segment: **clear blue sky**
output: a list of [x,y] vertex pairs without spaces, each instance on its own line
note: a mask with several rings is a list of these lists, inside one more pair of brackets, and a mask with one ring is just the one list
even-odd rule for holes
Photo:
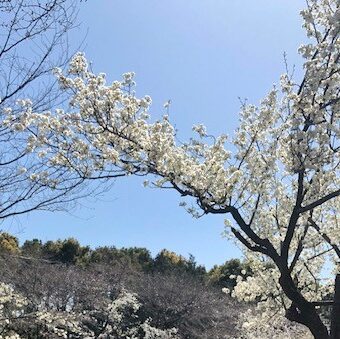
[[[85,52],[95,71],[105,72],[110,80],[116,79],[124,72],[135,71],[137,75],[137,95],[149,94],[153,98],[152,115],[157,117],[164,113],[162,104],[171,97],[170,118],[179,130],[180,137],[184,139],[190,135],[191,126],[196,123],[204,123],[212,134],[228,133],[232,134],[238,123],[239,97],[248,98],[249,102],[257,103],[278,79],[284,71],[283,52],[287,53],[290,66],[295,64],[297,77],[301,72],[301,60],[297,53],[297,48],[305,38],[299,13],[305,3],[301,0],[184,0],[89,0],[80,4],[79,20],[83,23],[70,37],[71,46],[77,47],[87,31]],[[175,192],[142,188],[142,179],[129,177],[118,181],[96,202],[83,200],[81,206],[71,213],[60,213],[37,212],[7,221],[0,227],[17,235],[21,241],[35,237],[44,240],[75,237],[82,243],[94,247],[104,245],[147,247],[155,255],[162,247],[184,255],[193,254],[198,262],[209,267],[242,254],[233,243],[221,237],[224,216],[209,216],[196,220],[178,206],[180,199]]]

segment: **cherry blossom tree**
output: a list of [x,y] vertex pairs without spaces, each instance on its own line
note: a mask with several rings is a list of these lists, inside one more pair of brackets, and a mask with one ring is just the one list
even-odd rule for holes
[[117,177],[131,175],[152,176],[144,185],[176,190],[184,199],[192,199],[197,203],[194,208],[184,200],[181,204],[195,217],[211,214],[223,214],[232,218],[226,221],[226,232],[241,243],[253,271],[253,276],[244,278],[240,275],[233,293],[237,298],[258,302],[258,311],[265,322],[272,317],[284,317],[307,327],[316,339],[338,337],[333,330],[331,334],[318,314],[315,303],[332,293],[334,282],[323,279],[323,268],[334,265],[334,273],[338,273],[337,262],[340,258],[339,237],[340,233],[338,215],[340,203],[339,175],[339,88],[340,10],[338,0],[308,0],[306,9],[301,12],[309,41],[298,49],[304,60],[304,75],[301,81],[296,81],[289,73],[281,75],[280,86],[274,86],[258,106],[245,104],[241,107],[239,128],[231,141],[225,134],[212,139],[202,124],[192,127],[196,135],[183,145],[176,142],[176,132],[167,115],[157,122],[149,121],[148,109],[151,102],[151,97],[137,98],[134,92],[134,73],[125,73],[122,80],[106,85],[104,73],[93,75],[83,54],[78,52],[72,60],[67,74],[60,69],[54,70],[61,89],[70,97],[69,108],[45,113],[34,112],[31,102],[23,100],[17,114],[10,112],[2,123],[16,131],[21,138],[27,138],[27,149],[48,164],[44,171],[34,168],[22,169],[24,181],[28,173],[31,182],[43,183],[58,190],[61,185],[54,174],[64,170],[73,178],[89,179]]

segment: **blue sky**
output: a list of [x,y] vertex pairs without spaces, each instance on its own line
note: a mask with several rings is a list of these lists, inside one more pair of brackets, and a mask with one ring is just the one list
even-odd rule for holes
[[[105,72],[109,80],[118,79],[123,72],[136,71],[137,96],[148,94],[154,99],[151,111],[152,116],[158,117],[164,113],[163,103],[171,98],[170,118],[178,129],[180,138],[185,139],[190,135],[192,124],[204,123],[211,134],[226,133],[232,135],[238,123],[239,97],[248,98],[249,102],[258,103],[284,71],[283,52],[287,52],[289,65],[296,65],[296,76],[301,75],[301,60],[296,50],[305,38],[299,13],[305,3],[301,0],[209,0],[89,0],[80,4],[79,19],[82,23],[70,36],[70,46],[76,48],[88,32],[83,49],[96,72]],[[141,179],[129,177],[115,182],[111,188],[96,201],[89,199],[80,202],[80,206],[69,213],[36,212],[19,218],[5,221],[0,227],[17,235],[21,241],[35,237],[44,240],[72,237],[77,238],[82,244],[94,247],[104,245],[147,247],[154,255],[164,247],[184,255],[193,254],[199,263],[209,267],[241,254],[237,247],[230,241],[221,237],[224,216],[206,216],[196,221],[179,206],[180,197],[174,192],[143,188]]]

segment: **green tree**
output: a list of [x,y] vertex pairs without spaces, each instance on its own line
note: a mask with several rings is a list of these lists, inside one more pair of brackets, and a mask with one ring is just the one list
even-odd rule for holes
[[82,247],[79,242],[75,239],[74,238],[70,238],[63,241],[62,242],[57,257],[57,259],[64,263],[68,264],[72,264],[81,263],[81,262],[86,260],[85,257],[88,253],[90,251],[89,247]]
[[143,271],[147,271],[151,269],[153,262],[153,260],[150,251],[145,248],[133,247],[129,247],[131,248],[123,248],[119,251],[123,256],[128,258],[131,264],[135,267],[142,269]]
[[9,234],[9,233],[4,232],[0,232],[0,254],[3,253],[12,254],[16,254],[20,252],[18,239],[14,236]]
[[192,254],[189,254],[189,258],[190,259],[186,260],[186,265],[187,269],[186,269],[188,273],[199,277],[205,277],[207,272],[206,271],[205,267],[201,265],[198,265],[195,258]]
[[61,240],[53,241],[50,240],[43,244],[42,249],[42,255],[45,259],[56,260],[58,259],[58,257],[60,250],[62,246],[62,242]]
[[41,240],[37,239],[32,239],[34,240],[26,240],[23,245],[22,244],[21,250],[24,255],[35,257],[41,257],[42,253],[42,249],[43,245]]
[[158,254],[155,258],[153,264],[153,270],[157,272],[166,273],[184,273],[197,276],[204,277],[206,273],[206,271],[204,267],[197,264],[194,256],[190,254],[188,259],[169,250],[163,249]]
[[225,287],[231,290],[236,286],[236,277],[239,276],[246,277],[252,274],[250,266],[245,262],[243,262],[238,259],[232,259],[227,261],[221,265],[215,265],[208,273],[208,279],[211,284],[216,285],[221,287]]
[[92,251],[91,252],[89,256],[89,262],[92,263],[101,263],[110,264],[118,258],[118,250],[113,246],[102,246],[104,247],[99,247]]
[[179,255],[178,255],[174,252],[164,249],[159,252],[155,258],[154,263],[154,270],[160,272],[170,272],[176,270],[181,271],[185,271],[186,265],[186,260],[183,256]]

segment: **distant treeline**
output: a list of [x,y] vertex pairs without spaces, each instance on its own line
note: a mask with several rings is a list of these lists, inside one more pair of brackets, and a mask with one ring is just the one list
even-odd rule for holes
[[187,258],[165,249],[162,250],[153,258],[149,250],[145,248],[138,247],[120,248],[113,246],[104,246],[92,249],[88,246],[82,246],[75,238],[70,238],[63,240],[49,241],[43,242],[38,239],[26,240],[21,247],[17,237],[5,232],[0,232],[0,254],[8,254],[21,256],[27,258],[38,259],[70,265],[75,265],[85,267],[92,264],[120,265],[148,273],[156,272],[163,273],[168,273],[187,274],[203,280],[210,284],[231,289],[235,286],[236,278],[242,271],[242,276],[251,275],[251,269],[247,263],[238,259],[232,259],[227,261],[221,265],[215,265],[211,270],[207,270],[204,266],[198,265],[193,254]]

